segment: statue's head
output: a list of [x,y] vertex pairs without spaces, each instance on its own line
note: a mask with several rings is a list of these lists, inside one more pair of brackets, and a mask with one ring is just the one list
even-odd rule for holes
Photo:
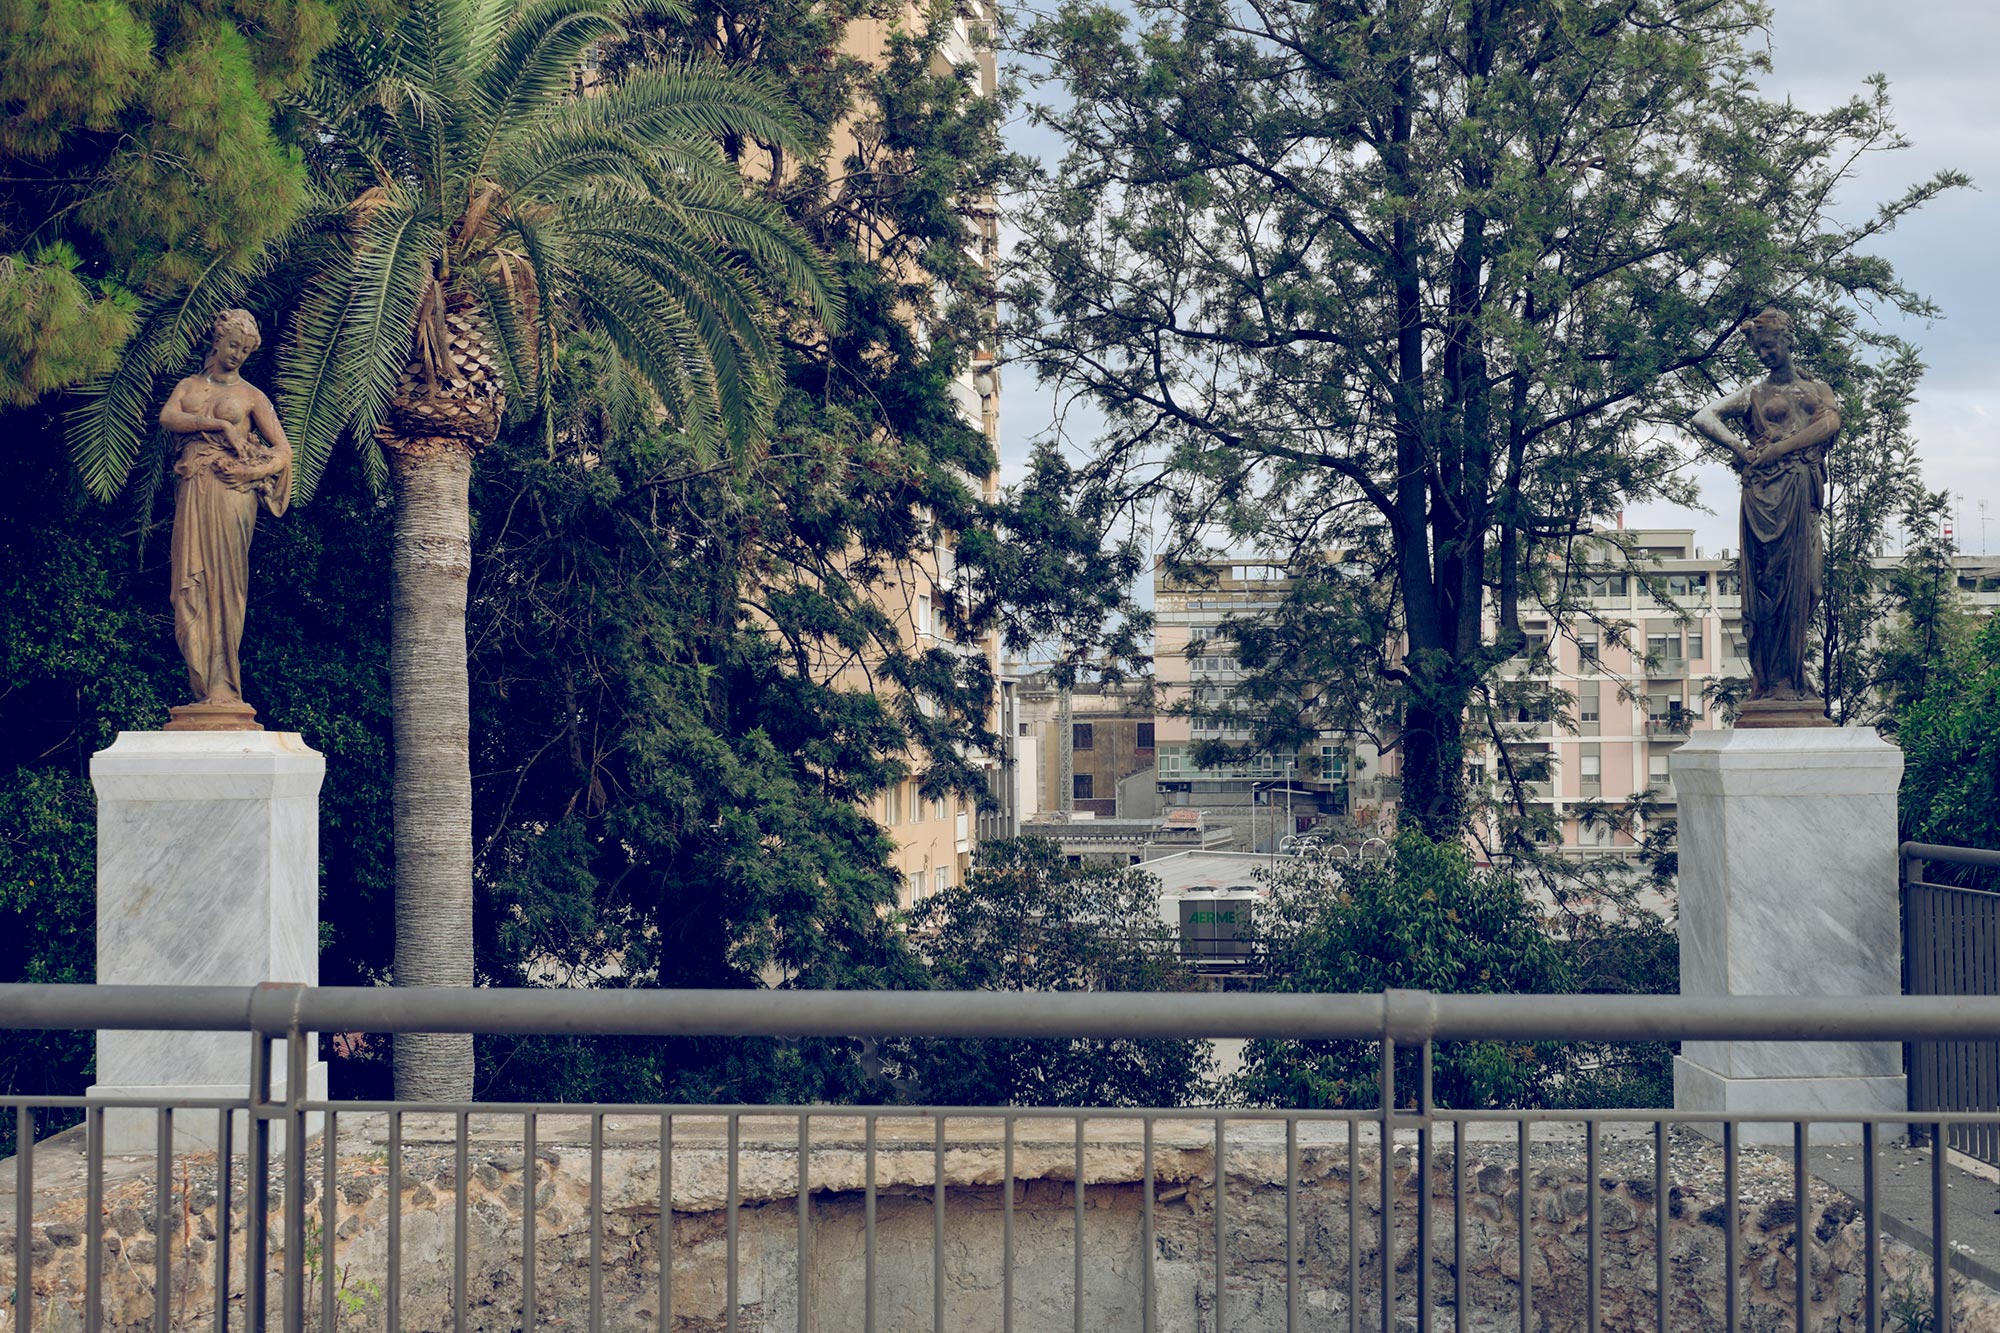
[[261,334],[256,319],[249,311],[237,308],[219,311],[212,324],[210,362],[225,372],[235,372],[261,344]]
[[1773,368],[1790,358],[1795,345],[1791,319],[1787,313],[1775,307],[1767,307],[1757,315],[1746,321],[1743,326],[1744,334],[1758,360],[1768,368]]

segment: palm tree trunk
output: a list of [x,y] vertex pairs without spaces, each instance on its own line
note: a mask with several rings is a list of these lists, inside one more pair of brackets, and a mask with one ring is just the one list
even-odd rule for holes
[[[470,986],[473,981],[472,851],[466,608],[470,569],[469,488],[472,456],[461,443],[436,439],[386,439],[398,493],[392,557],[391,683],[394,726],[395,939],[394,982],[400,986]],[[473,1042],[468,1034],[397,1034],[394,1049],[395,1095],[405,1101],[467,1101],[473,1096]]]

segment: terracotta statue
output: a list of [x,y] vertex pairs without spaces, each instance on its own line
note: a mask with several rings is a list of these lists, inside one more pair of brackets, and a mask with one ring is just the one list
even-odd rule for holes
[[239,650],[247,603],[248,555],[259,508],[281,516],[291,502],[292,450],[266,394],[240,377],[240,367],[261,343],[258,326],[250,312],[230,308],[214,318],[211,350],[200,373],[180,381],[160,413],[160,426],[180,439],[171,552],[171,594],[177,644],[188,667],[194,704],[172,709],[168,730],[259,730],[254,709],[243,702]]
[[[1706,405],[1693,417],[1693,428],[1730,450],[1742,479],[1739,564],[1743,627],[1754,685],[1738,719],[1741,727],[1831,726],[1806,676],[1823,584],[1825,558],[1821,520],[1826,484],[1825,457],[1841,425],[1840,400],[1826,383],[1801,376],[1794,365],[1791,323],[1785,312],[1769,307],[1745,324],[1744,333],[1757,359],[1770,371],[1766,379]],[[1726,422],[1741,421],[1740,437]]]

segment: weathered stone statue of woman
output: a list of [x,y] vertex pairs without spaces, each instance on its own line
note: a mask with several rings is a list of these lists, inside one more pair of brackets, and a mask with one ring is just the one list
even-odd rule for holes
[[187,665],[195,703],[172,709],[168,730],[259,730],[254,709],[243,702],[239,650],[247,605],[248,555],[259,507],[278,517],[290,506],[292,450],[266,394],[240,377],[240,368],[261,342],[258,325],[250,312],[230,308],[214,318],[211,349],[201,372],[178,383],[160,413],[160,425],[180,440],[171,549],[171,594],[177,644]]
[[[1801,376],[1794,363],[1791,323],[1785,312],[1769,307],[1745,324],[1745,336],[1768,377],[1704,406],[1693,419],[1693,428],[1731,451],[1742,479],[1739,567],[1743,626],[1754,685],[1738,719],[1741,727],[1829,726],[1818,695],[1809,687],[1806,670],[1823,586],[1825,560],[1821,522],[1826,482],[1825,458],[1841,425],[1840,400],[1826,383]],[[1742,423],[1741,436],[1726,423],[1733,420]]]

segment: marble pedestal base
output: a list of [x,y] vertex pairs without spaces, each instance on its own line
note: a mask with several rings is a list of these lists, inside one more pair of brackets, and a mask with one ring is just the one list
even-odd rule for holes
[[[1682,994],[1705,996],[1891,996],[1901,994],[1896,805],[1902,754],[1869,729],[1825,727],[1698,732],[1671,757],[1679,820],[1679,917]],[[1900,1047],[1891,1043],[1808,1043],[1711,1041],[1685,1043],[1675,1069],[1676,1106],[1679,1110],[1816,1114],[1849,1111],[1864,1115],[1903,1110],[1905,1103]],[[1744,1141],[1790,1140],[1790,1126],[1745,1126]],[[1857,1125],[1814,1127],[1816,1143],[1858,1139]]]
[[[325,761],[295,734],[240,731],[122,732],[112,746],[92,757],[92,780],[98,797],[97,980],[100,984],[252,986],[267,981],[318,984],[317,800]],[[98,1034],[97,1083],[86,1091],[91,1098],[139,1097],[164,1103],[248,1095],[251,1042],[249,1033],[109,1032]],[[107,1152],[153,1152],[158,1122],[153,1111],[110,1109],[104,1114]],[[215,1110],[183,1110],[173,1117],[176,1147],[196,1151],[214,1146],[219,1118]],[[326,1066],[309,1040],[307,1087],[309,1096],[326,1096]],[[273,1044],[273,1095],[284,1087],[284,1043]],[[235,1116],[238,1148],[247,1144],[244,1116]]]
[[[1745,1115],[1818,1115],[1837,1111],[1870,1115],[1899,1114],[1908,1109],[1904,1076],[1800,1077],[1727,1077],[1681,1055],[1674,1058],[1675,1108]],[[1794,1129],[1790,1123],[1751,1122],[1738,1125],[1739,1144],[1791,1147]],[[1808,1133],[1812,1145],[1859,1143],[1862,1125],[1858,1122],[1813,1123]],[[1710,1137],[1719,1137],[1719,1129],[1713,1123],[1695,1126]]]

